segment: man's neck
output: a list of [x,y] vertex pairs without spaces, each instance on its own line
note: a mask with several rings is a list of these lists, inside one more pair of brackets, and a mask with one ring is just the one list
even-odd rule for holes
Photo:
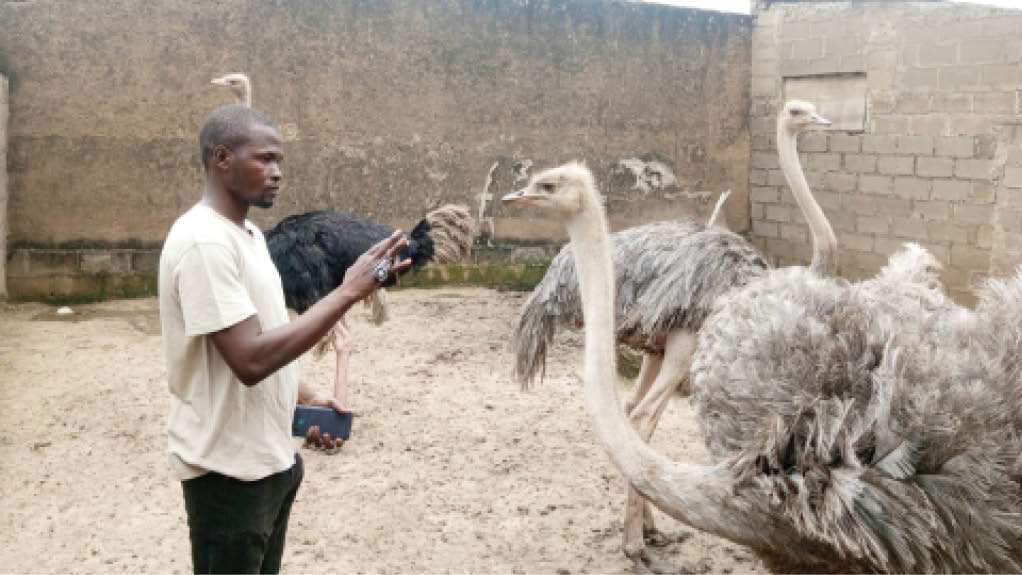
[[208,182],[204,189],[202,198],[200,203],[209,207],[235,224],[244,229],[249,206],[240,204],[232,200],[229,194],[226,190],[214,188]]

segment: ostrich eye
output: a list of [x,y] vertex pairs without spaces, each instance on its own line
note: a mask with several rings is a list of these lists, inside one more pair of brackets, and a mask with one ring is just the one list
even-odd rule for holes
[[803,113],[801,110],[795,109],[790,112],[792,116],[798,116],[802,114]]
[[554,189],[554,184],[546,182],[542,183],[540,183],[538,187],[540,188],[540,190],[546,193],[552,193]]

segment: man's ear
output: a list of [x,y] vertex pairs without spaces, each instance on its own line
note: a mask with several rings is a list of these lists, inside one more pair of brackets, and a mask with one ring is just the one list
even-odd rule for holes
[[230,164],[233,158],[233,154],[231,150],[225,146],[219,145],[214,148],[212,155],[212,159],[215,166],[222,169],[226,169],[230,167]]

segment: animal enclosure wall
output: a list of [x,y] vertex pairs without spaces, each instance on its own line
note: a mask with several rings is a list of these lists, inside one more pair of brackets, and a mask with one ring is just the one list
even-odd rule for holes
[[[1019,154],[1019,117],[1022,107],[1022,11],[940,2],[759,2],[756,7],[752,40],[750,133],[751,137],[750,186],[752,238],[775,262],[782,265],[806,263],[810,257],[808,230],[778,167],[775,143],[775,116],[789,86],[816,83],[822,112],[857,106],[864,114],[858,130],[849,125],[801,136],[799,146],[807,179],[836,231],[840,248],[840,274],[853,278],[873,275],[902,243],[915,241],[932,251],[945,267],[942,279],[960,301],[972,302],[971,285],[991,274],[1003,274],[1022,262],[1022,164]],[[845,82],[838,97],[827,96],[826,84]],[[860,93],[848,80],[862,77],[866,86]]]
[[0,73],[0,300],[7,297],[6,282],[7,240],[7,211],[8,199],[7,156],[7,128],[9,104],[8,91],[8,78]]
[[499,205],[499,196],[520,185],[532,170],[583,158],[597,175],[615,227],[683,215],[706,216],[722,190],[733,190],[725,213],[732,229],[748,228],[748,82],[750,17],[660,6],[595,0],[321,0],[193,2],[186,1],[100,0],[89,2],[0,2],[0,64],[10,72],[10,261],[7,272],[11,293],[20,296],[59,296],[99,290],[110,295],[148,289],[158,247],[173,219],[198,199],[202,179],[195,137],[204,116],[231,98],[208,80],[227,72],[246,71],[253,81],[253,104],[279,121],[285,140],[286,186],[274,209],[252,213],[264,228],[289,214],[324,208],[345,210],[407,228],[429,209],[448,202],[467,204],[483,221],[488,243],[561,241],[563,232],[555,222]]

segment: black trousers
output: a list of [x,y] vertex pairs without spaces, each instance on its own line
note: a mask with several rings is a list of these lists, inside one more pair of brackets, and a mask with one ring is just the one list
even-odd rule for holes
[[296,453],[294,465],[289,469],[256,481],[245,482],[216,473],[210,473],[182,482],[190,535],[194,573],[279,573],[290,511],[304,473],[302,459]]

